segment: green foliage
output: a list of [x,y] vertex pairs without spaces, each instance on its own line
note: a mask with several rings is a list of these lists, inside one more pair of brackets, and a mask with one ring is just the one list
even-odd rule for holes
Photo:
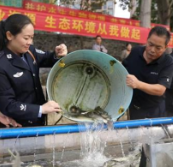
[[[151,9],[151,23],[162,24],[160,21],[158,11],[157,0],[152,0]],[[143,0],[137,0],[137,5],[138,5],[135,13],[133,17],[131,18],[134,19],[139,20],[140,13],[141,1]],[[173,0],[169,0],[171,14],[170,15],[170,23],[171,31],[173,31]],[[121,4],[120,5],[121,8],[125,10],[125,8],[126,10],[128,6],[130,10],[130,0],[120,0]],[[169,9],[165,9],[165,11],[167,10]]]

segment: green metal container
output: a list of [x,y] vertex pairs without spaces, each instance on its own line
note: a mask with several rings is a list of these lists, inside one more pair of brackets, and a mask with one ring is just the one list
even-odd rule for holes
[[115,121],[125,113],[131,101],[133,91],[130,87],[126,86],[126,80],[127,72],[120,62],[111,56],[107,54],[101,52],[90,50],[80,50],[73,52],[64,57],[55,64],[51,70],[48,76],[47,85],[47,91],[49,100],[53,100],[59,103],[63,111],[64,116],[74,121],[81,122],[92,122],[94,119],[88,118],[84,115],[76,116],[72,116],[69,111],[73,105],[79,108],[83,111],[92,113],[94,109],[99,107],[108,113],[114,121]]

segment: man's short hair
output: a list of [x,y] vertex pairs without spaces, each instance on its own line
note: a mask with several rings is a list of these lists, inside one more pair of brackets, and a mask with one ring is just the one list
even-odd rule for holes
[[169,43],[171,36],[170,32],[164,27],[160,26],[156,26],[150,30],[147,40],[148,39],[152,36],[151,35],[155,34],[160,37],[165,36],[166,38],[165,45],[167,45]]

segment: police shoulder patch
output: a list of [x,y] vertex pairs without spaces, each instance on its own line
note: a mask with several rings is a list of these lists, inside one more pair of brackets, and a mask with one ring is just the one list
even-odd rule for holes
[[35,49],[37,53],[42,54],[46,53],[45,52],[41,50],[37,49]]

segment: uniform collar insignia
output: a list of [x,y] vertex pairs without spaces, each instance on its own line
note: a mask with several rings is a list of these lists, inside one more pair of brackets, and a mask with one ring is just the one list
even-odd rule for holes
[[12,59],[12,55],[11,54],[7,54],[7,58],[10,59]]

